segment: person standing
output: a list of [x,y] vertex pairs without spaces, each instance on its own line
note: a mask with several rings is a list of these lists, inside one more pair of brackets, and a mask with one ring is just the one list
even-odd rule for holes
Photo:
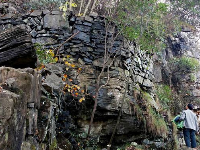
[[186,110],[183,111],[180,117],[181,118],[179,119],[184,121],[184,125],[183,132],[185,142],[187,147],[192,148],[195,150],[196,150],[196,146],[197,147],[195,134],[198,134],[199,128],[196,114],[193,111],[193,105],[189,103],[188,105],[187,103]]

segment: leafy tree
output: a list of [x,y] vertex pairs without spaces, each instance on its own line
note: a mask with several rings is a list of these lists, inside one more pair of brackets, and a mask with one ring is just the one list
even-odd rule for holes
[[125,37],[132,41],[134,41],[140,46],[142,50],[148,51],[152,53],[161,49],[164,48],[164,44],[166,35],[169,34],[169,27],[167,21],[168,21],[166,17],[169,13],[168,9],[169,5],[168,4],[159,2],[156,0],[141,1],[137,0],[122,0],[119,5],[117,9],[116,14],[113,15],[117,16],[116,20],[113,16],[113,20],[119,27],[122,30]]
[[171,5],[170,10],[174,15],[178,16],[180,20],[187,21],[189,23],[194,25],[199,24],[200,12],[200,1],[198,0],[169,0],[169,1]]

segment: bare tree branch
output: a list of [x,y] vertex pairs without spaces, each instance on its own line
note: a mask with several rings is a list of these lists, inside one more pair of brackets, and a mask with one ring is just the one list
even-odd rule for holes
[[[92,113],[90,122],[89,126],[88,133],[87,137],[89,138],[91,130],[92,124],[93,124],[94,116],[96,111],[98,100],[98,96],[100,89],[104,86],[100,86],[101,78],[104,71],[107,66],[108,66],[108,76],[109,76],[109,70],[109,69],[111,65],[114,60],[108,65],[107,64],[108,61],[110,57],[110,55],[108,55],[107,42],[108,34],[110,22],[107,24],[106,20],[104,20],[105,22],[106,30],[105,28],[106,32],[105,39],[104,56],[104,59],[102,68],[100,74],[98,76],[96,85],[95,96],[95,100],[94,98],[95,103],[94,104]],[[108,84],[109,78],[109,77],[108,78],[108,79],[106,83],[107,84]],[[105,87],[105,84],[104,85]]]
[[56,55],[58,55],[60,48],[67,42],[77,35],[80,31],[79,31],[75,33],[64,42],[56,49],[57,51]]
[[108,145],[107,146],[107,150],[111,150],[110,149],[112,145],[112,142],[114,138],[114,136],[116,132],[118,126],[120,122],[120,119],[122,115],[122,111],[124,103],[124,102],[128,88],[129,83],[130,73],[127,78],[125,89],[124,93],[122,98],[121,107],[119,111],[119,116],[118,114],[117,122],[114,129],[111,137]]
[[89,0],[86,6],[83,16],[85,17],[86,14],[91,3],[91,0]]
[[93,12],[94,7],[95,8],[97,0],[94,0],[92,7],[90,12]]
[[72,11],[72,1],[74,0],[70,0],[69,5],[69,11]]
[[81,12],[84,0],[81,0],[81,5],[80,6],[78,15],[81,15]]

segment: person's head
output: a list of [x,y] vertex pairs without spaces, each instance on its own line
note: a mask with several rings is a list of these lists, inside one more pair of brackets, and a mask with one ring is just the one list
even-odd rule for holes
[[190,103],[186,105],[186,109],[194,110],[193,109],[193,105]]

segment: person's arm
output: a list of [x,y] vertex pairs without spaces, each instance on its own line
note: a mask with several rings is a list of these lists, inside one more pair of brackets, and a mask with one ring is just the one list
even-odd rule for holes
[[197,116],[195,114],[195,119],[196,129],[196,133],[199,134],[199,126]]
[[185,112],[182,112],[180,116],[180,119],[178,120],[183,121],[184,120],[186,116]]

